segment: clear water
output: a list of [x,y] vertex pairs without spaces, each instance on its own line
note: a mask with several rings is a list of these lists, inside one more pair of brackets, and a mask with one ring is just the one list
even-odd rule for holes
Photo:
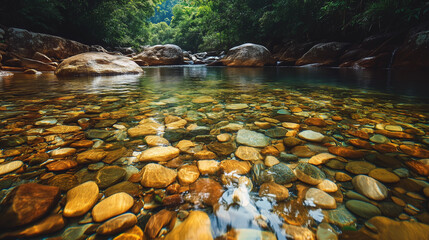
[[[66,121],[68,125],[77,125],[77,120],[71,121],[69,115],[84,114],[86,110],[96,107],[97,111],[84,115],[96,122],[110,116],[102,113],[127,113],[122,117],[115,118],[121,124],[131,127],[139,123],[136,116],[152,117],[161,121],[165,115],[174,115],[187,119],[189,124],[193,123],[213,129],[222,121],[246,125],[252,129],[257,130],[253,123],[265,117],[274,118],[279,110],[289,110],[294,107],[303,108],[304,118],[312,116],[325,118],[329,121],[331,116],[338,115],[342,116],[344,122],[336,123],[328,129],[320,129],[327,136],[331,136],[342,145],[346,145],[351,136],[344,134],[344,130],[351,127],[364,128],[374,128],[377,121],[422,130],[423,134],[407,143],[417,144],[427,149],[429,144],[427,132],[429,125],[429,89],[428,72],[406,72],[383,70],[374,71],[342,69],[296,68],[235,68],[192,66],[173,66],[169,67],[148,67],[142,76],[121,76],[87,77],[57,79],[54,74],[44,74],[35,76],[16,74],[11,78],[0,78],[0,117],[1,125],[5,130],[1,132],[1,136],[12,135],[7,129],[16,128],[27,130],[34,127],[34,122],[47,118],[56,118],[60,124]],[[258,196],[258,186],[254,183],[254,190],[241,196],[248,200],[248,204],[238,205],[231,200],[237,185],[222,186],[225,191],[216,210],[209,207],[202,209],[210,214],[213,234],[217,238],[232,229],[249,228],[271,231],[280,239],[285,239],[286,234],[281,226],[285,221],[279,212],[289,216],[305,215],[300,225],[315,229],[323,218],[322,210],[297,201],[277,203]],[[147,147],[140,145],[131,146],[132,155],[113,163],[122,166],[129,163],[139,169],[145,164],[135,162],[132,156],[136,156]],[[245,103],[249,105],[249,109],[238,111],[226,111],[223,105],[232,103]],[[200,96],[210,96],[215,99],[215,103],[195,104],[191,100]],[[291,199],[296,199],[299,194],[294,183],[289,188]],[[265,228],[254,219],[260,215],[264,216]],[[125,138],[110,141],[121,145],[131,139]],[[406,140],[392,139],[393,143],[399,146]],[[375,122],[369,123],[358,120],[372,117]],[[413,174],[411,176],[426,182],[427,178]],[[343,193],[350,188],[350,183],[344,184]],[[358,229],[365,220],[358,217]],[[6,161],[20,158],[15,156],[2,159]],[[390,190],[395,184],[386,184]],[[213,111],[219,115],[208,116]],[[26,135],[21,130],[16,135]],[[341,231],[341,227],[333,226],[336,230]],[[427,212],[427,203],[425,208],[419,211]],[[33,180],[37,182],[40,176],[36,176]],[[106,126],[105,130],[116,130]],[[87,166],[79,166],[75,171]],[[18,180],[14,185],[18,185],[22,182]],[[205,143],[198,143],[202,148]],[[25,109],[32,106],[33,110]],[[306,161],[306,157],[299,160]]]

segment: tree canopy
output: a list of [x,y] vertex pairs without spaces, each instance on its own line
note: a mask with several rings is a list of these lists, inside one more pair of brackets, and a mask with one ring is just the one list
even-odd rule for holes
[[9,26],[25,28],[34,31],[48,33],[65,37],[89,44],[99,44],[105,46],[138,46],[149,44],[174,43],[187,50],[223,50],[235,45],[247,42],[259,43],[271,46],[278,45],[290,40],[303,41],[355,41],[374,34],[389,32],[407,31],[412,27],[427,22],[429,18],[429,2],[418,0],[330,0],[326,1],[314,0],[86,0],[5,0],[0,11],[0,23]]

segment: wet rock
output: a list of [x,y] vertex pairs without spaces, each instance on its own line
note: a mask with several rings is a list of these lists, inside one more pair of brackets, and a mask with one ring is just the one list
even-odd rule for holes
[[361,217],[367,219],[372,218],[372,217],[381,215],[381,212],[379,208],[369,203],[357,200],[350,200],[346,202],[346,206],[348,210]]
[[141,174],[142,172],[142,177],[141,184],[145,187],[164,188],[166,187],[175,181],[177,176],[177,172],[173,169],[167,168],[161,165],[150,163],[152,164],[148,164],[142,169]]
[[231,173],[240,174],[238,175],[246,174],[250,171],[251,167],[251,166],[248,162],[235,160],[225,160],[220,162],[220,167],[224,173]]
[[78,178],[74,175],[68,174],[60,174],[56,176],[55,176],[48,181],[49,185],[59,187],[59,189],[63,192],[67,191],[76,186],[79,184]]
[[321,183],[326,177],[326,175],[318,168],[310,164],[304,163],[300,163],[294,170],[296,177],[301,181],[311,185],[317,185]]
[[351,161],[349,162],[348,162],[345,168],[348,171],[352,173],[357,175],[362,174],[367,174],[372,170],[376,168],[376,166],[368,162],[364,161]]
[[303,122],[306,124],[310,126],[325,127],[327,126],[327,124],[323,119],[319,118],[308,118]]
[[211,225],[210,220],[207,214],[201,211],[191,211],[190,213],[183,223],[173,229],[165,238],[165,240],[212,240],[213,238],[211,232]]
[[282,227],[287,235],[292,237],[293,239],[300,240],[316,240],[316,237],[314,233],[309,229],[304,227],[291,225],[289,224],[283,224],[283,226]]
[[180,150],[176,148],[169,146],[167,147],[154,147],[144,151],[140,156],[139,154],[139,161],[154,161],[161,162],[170,160],[178,156],[180,152]]
[[146,225],[145,228],[144,232],[150,237],[148,238],[154,239],[157,237],[162,228],[166,226],[171,229],[174,225],[176,216],[176,213],[173,211],[169,211],[165,209],[162,209],[162,210],[152,216],[151,216]]
[[377,168],[372,170],[371,170],[368,175],[373,178],[381,182],[386,183],[394,183],[399,182],[400,178],[395,174],[382,168]]
[[54,118],[48,118],[40,120],[35,123],[36,126],[49,126],[57,124],[58,120]]
[[5,164],[0,165],[0,175],[3,175],[14,171],[22,167],[23,166],[23,162],[21,161],[13,161]]
[[375,134],[368,139],[372,142],[381,144],[390,142],[390,140],[386,137],[380,134]]
[[378,206],[381,211],[382,215],[385,216],[392,218],[395,218],[399,216],[403,211],[403,207],[400,206],[393,202],[383,202],[378,205]]
[[109,164],[110,164],[121,158],[125,156],[129,153],[128,149],[124,147],[121,147],[121,148],[111,151],[107,151],[107,153],[106,157],[102,159],[103,162]]
[[135,226],[133,227],[119,235],[112,239],[115,240],[145,240],[146,238],[144,235],[143,231],[137,226]]
[[34,237],[42,235],[46,235],[52,233],[53,233],[65,227],[65,222],[64,218],[60,215],[51,215],[46,218],[41,220],[42,221],[37,222],[33,225],[25,228],[21,230],[17,230],[12,232],[8,232],[0,235],[0,238],[25,238]]
[[93,208],[92,213],[93,220],[96,222],[102,222],[112,217],[116,216],[125,212],[129,210],[133,206],[134,202],[132,197],[126,193],[118,193],[106,198],[100,202]]
[[269,168],[262,173],[265,180],[265,181],[269,181],[271,180],[278,184],[286,184],[296,180],[297,177],[296,177],[294,173],[287,165],[283,163],[279,163]]
[[250,43],[246,43],[232,48],[230,48],[225,58],[220,61],[226,66],[238,66],[257,67],[261,67],[267,65],[273,65],[274,61],[268,49],[261,45]]
[[100,161],[104,159],[107,155],[107,152],[101,149],[91,149],[84,152],[78,154],[76,160],[79,164],[95,163]]
[[252,147],[243,146],[239,146],[241,147],[238,147],[235,153],[236,157],[237,157],[242,160],[250,161],[254,161],[261,160],[262,158],[262,156],[260,155],[258,150]]
[[316,236],[318,240],[337,240],[338,238],[336,231],[329,225],[329,223],[324,222],[320,224],[319,224],[317,229]]
[[281,162],[275,157],[273,156],[267,156],[264,161],[264,163],[267,167],[271,167]]
[[297,146],[291,149],[291,153],[299,157],[306,158],[314,156],[316,153],[311,150],[308,146]]
[[394,59],[392,66],[394,68],[420,69],[424,69],[429,66],[429,62],[427,45],[429,42],[429,31],[421,31],[411,35],[398,50]]
[[[133,138],[138,137],[149,135],[156,135],[159,133],[165,132],[164,131],[164,126],[158,123],[154,122],[145,122],[145,123],[137,125],[136,127],[131,128],[127,131],[129,136]],[[164,136],[167,140],[168,138]]]
[[231,135],[227,133],[223,133],[225,134],[220,134],[216,136],[218,141],[221,142],[227,142],[231,140]]
[[70,156],[74,155],[76,153],[76,149],[74,148],[62,148],[54,150],[50,153],[52,158],[58,158]]
[[353,158],[353,159],[357,158],[361,158],[366,154],[363,152],[358,150],[354,150],[349,148],[343,147],[329,147],[328,150],[331,153],[342,157],[349,158]]
[[2,148],[9,147],[13,147],[21,145],[27,142],[27,141],[26,137],[16,136],[10,136],[8,137],[0,138],[0,147],[4,147]]
[[66,76],[89,75],[107,75],[130,74],[138,74],[144,71],[135,63],[128,58],[123,56],[114,55],[110,55],[106,53],[101,53],[91,52],[89,53],[82,53],[68,58],[62,61],[55,71],[56,76]]
[[315,45],[309,50],[299,59],[296,61],[296,65],[298,66],[310,64],[317,63],[323,66],[328,66],[337,63],[339,58],[344,52],[349,45],[348,43],[336,42],[330,42],[326,43],[320,43]]
[[34,183],[26,183],[28,184],[23,184],[13,189],[7,196],[0,206],[0,229],[9,229],[31,223],[45,216],[58,202],[60,195],[60,191],[58,187],[52,186],[47,186]]
[[105,167],[104,167],[98,171],[95,177],[95,180],[100,189],[104,189],[109,187],[117,183],[121,182],[124,178],[126,174],[126,170],[122,168],[117,166],[107,166]]
[[237,103],[235,104],[227,104],[225,108],[228,110],[241,110],[249,108],[250,107],[246,104],[242,103]]
[[94,181],[89,181],[75,187],[67,192],[67,202],[64,208],[63,215],[66,217],[76,217],[81,216],[88,212],[95,204],[97,202],[99,193],[99,189],[97,185]]
[[372,147],[371,143],[368,142],[360,139],[351,139],[347,141],[349,142],[348,143],[356,147],[361,148],[368,149],[372,149]]
[[393,132],[385,130],[376,130],[375,133],[383,135],[390,138],[410,139],[412,139],[414,138],[413,135],[403,132]]
[[321,190],[316,188],[311,188],[306,192],[305,197],[306,202],[314,204],[317,207],[319,207],[323,209],[335,209],[337,205],[335,200],[333,197]]
[[190,201],[195,204],[202,203],[212,206],[217,203],[219,199],[222,195],[224,191],[221,185],[217,182],[209,178],[201,178],[189,186],[189,193]]
[[310,130],[304,130],[298,134],[299,137],[305,140],[315,142],[321,142],[324,138],[325,136],[323,134]]
[[327,163],[330,159],[333,159],[337,157],[329,153],[321,153],[316,155],[312,157],[311,157],[308,163],[311,164],[315,165],[319,165]]
[[179,46],[171,44],[167,44],[165,45],[157,45],[145,47],[142,52],[132,58],[136,62],[140,65],[147,65],[151,66],[158,65],[172,65],[183,64],[183,51]]
[[337,209],[331,210],[324,210],[323,213],[327,222],[338,226],[341,227],[353,225],[357,220],[355,216],[346,209],[345,205],[340,205]]
[[417,146],[401,145],[398,147],[405,153],[411,156],[419,158],[429,158],[429,150]]
[[97,234],[104,235],[111,235],[120,233],[132,227],[137,224],[137,218],[134,214],[130,213],[126,213],[111,219],[107,221],[101,225],[96,230]]
[[66,240],[79,239],[84,239],[89,236],[86,235],[92,234],[93,231],[94,233],[95,227],[94,229],[95,224],[86,224],[81,226],[75,227],[69,227],[66,229],[64,231],[61,235],[62,238]]
[[373,239],[426,239],[429,226],[425,224],[415,222],[407,221],[397,221],[384,217],[378,216],[374,217],[367,221],[367,225],[368,223],[375,227],[373,231],[363,228],[358,231],[364,233],[369,237]]
[[268,138],[263,134],[252,131],[246,130],[247,129],[242,129],[237,132],[237,136],[236,139],[237,143],[245,145],[252,147],[263,147],[268,146],[270,142]]
[[194,154],[194,158],[195,158],[199,160],[215,159],[217,158],[216,154],[210,151],[206,150],[201,150],[203,151],[200,151]]
[[56,134],[62,134],[76,132],[81,130],[81,127],[77,126],[76,126],[59,125],[46,129],[49,132]]
[[220,169],[220,164],[218,161],[214,160],[199,160],[197,163],[198,169],[201,174],[207,174],[212,175],[217,173]]
[[216,100],[212,98],[214,97],[208,96],[198,96],[200,97],[193,98],[192,101],[194,103],[202,104],[207,103],[211,103],[215,101]]
[[267,231],[263,231],[256,229],[236,229],[234,228],[226,233],[223,237],[227,239],[242,240],[251,239],[272,240],[277,240],[276,236],[271,232]]
[[381,200],[385,199],[388,195],[388,189],[382,184],[373,178],[363,175],[359,175],[355,177],[354,177],[352,181],[353,185],[354,186],[356,191],[362,194],[371,199],[376,200]]
[[284,128],[280,127],[276,127],[276,128],[269,129],[265,132],[265,136],[266,135],[271,138],[281,138],[285,137],[285,136],[287,132],[288,131]]
[[219,156],[227,156],[234,152],[236,148],[235,144],[231,141],[232,142],[226,142],[222,143],[218,142],[213,142],[207,145],[207,146],[209,150],[214,152]]
[[200,174],[200,173],[197,166],[193,165],[183,165],[179,170],[177,174],[177,177],[181,185],[188,185],[194,182],[199,178]]
[[264,197],[273,198],[277,201],[281,201],[285,200],[289,197],[289,193],[288,189],[281,185],[277,184],[273,182],[268,182],[270,183],[265,183],[260,186],[259,195],[260,197]]
[[113,135],[113,132],[107,130],[95,129],[91,129],[87,131],[86,132],[85,134],[87,138],[92,139],[103,139],[103,140],[108,138],[109,137]]
[[328,193],[336,192],[338,190],[338,186],[333,182],[327,179],[323,179],[322,182],[317,185],[317,188],[325,192],[330,192]]
[[141,192],[138,185],[128,181],[123,181],[108,188],[104,191],[104,195],[107,197],[120,192],[124,192],[134,197],[137,197]]
[[147,136],[146,135],[145,140],[149,147],[163,146],[167,146],[169,145],[169,141],[166,139],[162,137],[153,135],[149,135],[151,136]]

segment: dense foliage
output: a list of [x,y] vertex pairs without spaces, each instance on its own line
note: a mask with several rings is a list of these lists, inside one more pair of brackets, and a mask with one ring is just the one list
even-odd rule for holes
[[146,44],[174,43],[185,49],[194,51],[201,50],[221,50],[245,42],[253,42],[271,46],[290,40],[311,41],[335,40],[340,41],[356,41],[373,34],[396,31],[407,31],[412,27],[429,20],[429,3],[421,0],[329,0],[325,1],[315,0],[86,0],[5,0],[0,11],[0,23],[9,26],[21,27],[34,31],[55,34],[91,44],[99,44],[110,46],[137,46]]

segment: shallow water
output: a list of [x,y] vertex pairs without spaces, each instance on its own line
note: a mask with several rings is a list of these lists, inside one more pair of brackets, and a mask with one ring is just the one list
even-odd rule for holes
[[[131,211],[139,217],[138,226],[144,230],[148,218],[163,208],[186,215],[188,211],[201,210],[209,214],[213,237],[234,236],[239,229],[255,229],[271,232],[279,239],[306,234],[306,230],[315,233],[321,222],[329,222],[333,230],[339,233],[346,229],[359,229],[363,227],[367,216],[349,206],[347,224],[339,224],[330,214],[344,206],[349,200],[365,200],[379,210],[368,215],[382,215],[398,220],[410,220],[427,223],[428,217],[429,134],[429,85],[427,72],[403,72],[384,70],[374,71],[343,69],[294,68],[233,68],[193,66],[145,67],[145,74],[137,76],[84,77],[69,79],[57,79],[52,73],[33,76],[17,74],[12,78],[0,78],[0,137],[1,143],[0,162],[23,161],[23,166],[0,176],[1,198],[5,197],[13,187],[29,182],[58,186],[62,191],[62,199],[55,213],[61,213],[66,201],[67,190],[93,178],[104,167],[111,165],[126,169],[127,175],[107,186],[113,186],[141,170],[148,162],[138,160],[140,154],[149,148],[143,136],[130,137],[130,129],[138,125],[141,120],[150,119],[158,124],[158,130],[148,135],[164,136],[169,141],[167,145],[176,146],[180,140],[190,140],[194,145],[164,165],[179,170],[182,165],[196,165],[199,160],[215,160],[219,162],[229,159],[240,159],[237,147],[246,145],[235,140],[239,128],[251,130],[269,137],[269,146],[252,146],[259,154],[250,156],[260,159],[241,159],[240,162],[249,162],[252,169],[247,173],[228,175],[224,168],[211,175],[200,175],[199,179],[210,178],[219,184],[222,194],[215,199],[216,204],[208,204],[204,196],[211,193],[195,191],[195,179],[189,188],[180,178],[181,191],[172,191],[159,188],[142,187],[139,180],[132,180],[139,189],[133,196],[136,203]],[[274,176],[266,157],[273,156],[293,170],[301,163],[307,164],[311,156],[327,152],[334,153],[334,162],[317,165],[326,178],[336,183],[338,190],[330,194],[337,205],[328,207],[316,204],[305,194],[308,189],[317,187],[302,179],[279,183],[288,189],[289,197],[278,201],[258,192],[266,176]],[[361,174],[377,178],[389,190],[381,200],[370,199],[349,191],[360,191],[351,180],[341,180],[337,172],[345,173],[351,178]],[[92,223],[89,214],[68,221],[67,225],[52,235],[68,238],[71,227],[81,226],[77,222]],[[227,155],[217,151],[213,144],[220,142],[215,137],[222,133],[230,133],[232,149]],[[80,163],[78,155],[95,148],[107,154],[107,158]],[[53,150],[68,148],[76,142],[87,139],[93,141],[94,145],[73,147],[77,152],[57,157],[53,156]],[[322,133],[325,138],[319,142],[297,137],[304,129]],[[69,160],[78,165],[59,171],[45,167],[60,160]],[[334,146],[348,146],[359,152],[357,158],[329,149]],[[67,133],[56,133],[49,129],[55,125],[80,126],[81,129]],[[385,179],[370,171],[375,168],[386,170],[394,175],[395,180]],[[161,199],[170,195],[181,196],[172,206],[165,206]],[[167,125],[166,116],[176,116],[178,120],[186,120],[185,124]],[[300,147],[286,146],[285,137],[300,139]],[[241,175],[251,179],[251,184],[243,184],[238,180]],[[13,143],[15,136],[24,138],[23,142]],[[287,122],[299,123],[299,128],[290,127]],[[37,154],[45,156],[40,160],[34,160]],[[100,238],[90,231],[85,235]],[[3,231],[25,228],[30,224]],[[296,229],[286,226],[299,226],[306,229]],[[207,189],[220,189],[209,184]],[[145,202],[139,208],[137,202]],[[4,204],[2,212],[9,206]],[[105,193],[106,186],[100,192]]]

